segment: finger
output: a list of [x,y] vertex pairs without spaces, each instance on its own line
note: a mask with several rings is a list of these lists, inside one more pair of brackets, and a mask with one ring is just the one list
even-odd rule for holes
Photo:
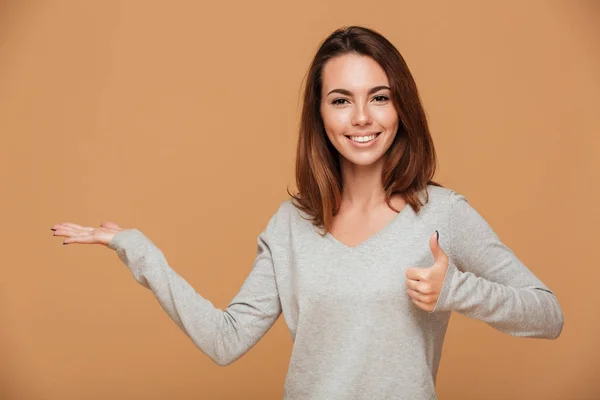
[[407,268],[406,272],[406,276],[408,279],[419,280],[426,280],[427,276],[426,273],[426,269],[422,268],[418,268],[412,267],[414,268]]
[[436,305],[433,305],[427,304],[418,300],[412,299],[412,302],[418,307],[428,312],[432,312],[435,306]]
[[81,236],[77,236],[69,237],[63,241],[63,244],[70,244],[74,243],[83,244],[92,244],[96,243],[96,242],[95,238],[91,235],[79,235]]
[[75,236],[79,234],[80,233],[72,228],[66,227],[60,227],[56,229],[55,229],[53,233],[54,236]]
[[420,281],[410,280],[412,279],[407,279],[405,283],[407,287],[408,288],[426,295],[434,293],[434,292],[429,284]]
[[60,230],[64,231],[77,232],[89,232],[93,231],[94,228],[86,227],[80,227],[76,225],[74,226],[65,225],[61,224],[58,224],[51,228],[51,230],[56,232]]
[[58,229],[54,230],[53,235],[56,236],[69,236],[69,237],[82,235],[91,233],[92,232],[85,229],[81,229],[68,227],[59,227]]
[[446,257],[447,259],[446,253],[444,252],[439,244],[439,231],[436,230],[430,237],[429,243],[430,249],[433,255],[434,261],[434,263],[438,263],[445,260]]
[[64,227],[68,227],[78,229],[92,229],[94,228],[90,228],[79,225],[74,223],[66,222],[64,223],[57,224],[57,226]]
[[423,294],[417,291],[413,290],[409,288],[407,292],[412,299],[417,300],[425,304],[430,305],[436,300],[436,296],[434,295],[429,295]]

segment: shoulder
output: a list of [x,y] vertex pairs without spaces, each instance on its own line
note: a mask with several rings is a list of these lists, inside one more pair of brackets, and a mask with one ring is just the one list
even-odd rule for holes
[[275,211],[271,216],[266,226],[260,235],[264,241],[268,243],[273,252],[286,252],[290,251],[292,242],[298,240],[308,234],[312,233],[312,225],[304,213],[295,206],[293,199],[290,198],[280,202]]
[[451,188],[428,185],[421,195],[424,204],[423,211],[429,210],[434,211],[449,211],[456,202],[462,200],[466,200],[464,196]]
[[462,219],[467,214],[472,213],[472,208],[464,195],[451,188],[429,185],[419,194],[423,204],[418,213],[419,217],[424,221],[439,223],[445,222],[451,225],[456,223],[456,221]]
[[276,210],[272,215],[268,223],[267,228],[268,230],[277,231],[284,231],[288,229],[297,219],[301,217],[302,213],[295,205],[293,199],[289,198],[282,201]]
[[281,202],[275,214],[276,217],[282,220],[290,220],[300,216],[301,212],[296,206],[292,198],[289,198]]

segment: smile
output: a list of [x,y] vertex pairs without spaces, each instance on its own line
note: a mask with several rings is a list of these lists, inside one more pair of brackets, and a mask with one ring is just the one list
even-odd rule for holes
[[375,141],[377,137],[381,134],[381,132],[377,132],[379,133],[363,136],[346,136],[349,140],[355,144],[360,146],[361,145],[369,144]]

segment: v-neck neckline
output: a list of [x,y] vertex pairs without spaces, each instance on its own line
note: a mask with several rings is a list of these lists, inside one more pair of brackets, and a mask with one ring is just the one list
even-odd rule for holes
[[376,240],[382,236],[401,220],[407,214],[412,210],[410,204],[406,203],[404,206],[396,216],[382,228],[361,242],[354,246],[350,246],[342,242],[333,236],[331,233],[327,232],[325,236],[326,239],[345,250],[350,251],[358,251],[369,245],[372,242]]

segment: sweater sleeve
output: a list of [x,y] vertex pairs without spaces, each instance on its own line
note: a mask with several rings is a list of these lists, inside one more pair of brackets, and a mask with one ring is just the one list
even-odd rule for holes
[[[518,259],[511,249],[503,243],[484,219],[467,201],[464,196],[451,191],[449,225],[445,240],[448,246],[449,268],[446,275],[440,296],[433,312],[442,311],[456,311],[466,316],[481,320],[498,330],[514,336],[554,339],[560,335],[563,327],[563,316],[561,308],[553,292],[547,287]],[[439,241],[443,248],[442,236]]]
[[152,291],[162,308],[199,349],[217,364],[223,366],[230,364],[249,351],[272,326],[281,313],[281,307],[266,230],[259,235],[257,254],[251,270],[238,293],[224,310],[215,308],[211,302],[201,296],[179,275],[170,267],[163,253],[138,229],[127,229],[116,234],[107,246],[116,251],[117,255],[130,270],[138,283]]

